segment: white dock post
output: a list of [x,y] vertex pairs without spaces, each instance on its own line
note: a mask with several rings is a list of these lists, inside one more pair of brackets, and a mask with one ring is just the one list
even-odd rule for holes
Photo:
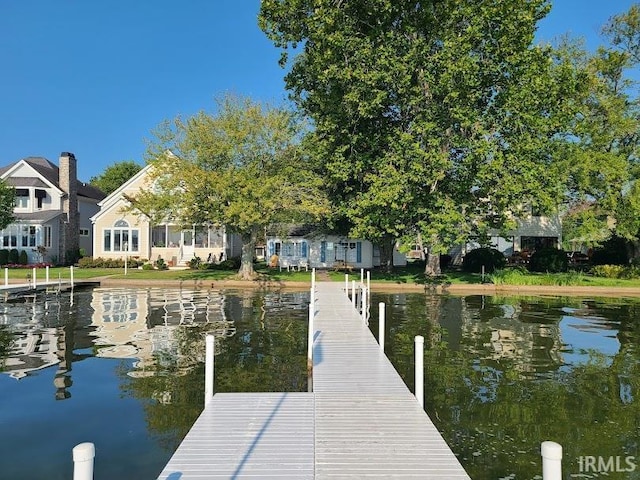
[[87,442],[76,445],[72,451],[74,465],[73,480],[93,480],[94,461],[95,453],[95,447],[93,443]]
[[345,292],[348,297],[349,287],[349,276],[346,272],[345,277]]
[[206,406],[213,397],[214,379],[214,366],[215,340],[213,335],[207,335],[205,341],[206,348],[205,351],[205,397],[204,401]]
[[47,265],[45,268],[45,275],[46,283],[48,283],[50,278],[50,267]]
[[361,316],[364,324],[366,325],[368,324],[367,319],[367,290],[366,288],[363,284],[361,287]]
[[355,280],[352,280],[352,289],[351,287],[352,296],[351,300],[353,308],[356,308],[356,284]]
[[32,269],[32,273],[33,285],[32,283],[34,290],[37,286],[37,281],[36,279],[37,271],[36,267],[33,267]]
[[385,341],[385,303],[380,301],[379,306],[379,343],[381,351],[384,353]]
[[312,270],[311,279],[312,290],[315,292],[316,274],[315,266]]
[[371,292],[370,287],[370,283],[371,277],[370,273],[371,273],[368,269],[367,274],[367,290],[369,297]]
[[424,364],[423,360],[424,350],[424,337],[419,335],[414,338],[415,348],[415,395],[418,402],[421,407],[424,408]]
[[363,284],[364,282],[364,270],[362,267],[360,270],[360,283]]
[[542,476],[543,480],[562,480],[562,446],[556,442],[550,441],[545,441],[541,443],[542,469]]
[[9,272],[8,268],[5,268],[5,286],[8,286],[9,282]]
[[313,351],[314,329],[315,303],[315,297],[314,292],[312,289],[309,306],[308,321],[308,341],[307,364],[307,372],[310,376],[313,368]]
[[74,267],[72,264],[70,267],[70,278],[71,288],[75,287],[74,286]]

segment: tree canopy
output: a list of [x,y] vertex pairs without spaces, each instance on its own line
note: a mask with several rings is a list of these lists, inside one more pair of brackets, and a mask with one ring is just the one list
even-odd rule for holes
[[123,184],[140,171],[142,167],[137,163],[133,161],[120,161],[109,166],[99,175],[91,178],[89,183],[103,192],[108,195],[119,188]]
[[133,208],[151,218],[169,220],[182,225],[204,224],[223,225],[230,231],[240,235],[243,241],[240,274],[245,279],[253,276],[253,261],[255,242],[272,225],[318,220],[329,211],[328,203],[322,191],[322,178],[315,174],[302,144],[304,126],[293,113],[285,109],[259,104],[247,98],[228,95],[218,99],[216,114],[203,111],[187,118],[178,117],[161,125],[149,147],[148,160],[153,166],[154,188],[131,199]]
[[391,267],[390,247],[396,238],[421,236],[430,253],[427,272],[438,273],[437,255],[451,246],[493,228],[508,225],[507,213],[528,205],[555,207],[564,189],[560,173],[575,106],[570,103],[581,84],[576,71],[549,47],[532,46],[536,24],[550,10],[547,0],[507,0],[495,1],[449,0],[428,2],[387,0],[367,0],[355,3],[324,0],[279,1],[266,0],[261,3],[260,26],[284,53],[281,62],[286,65],[289,50],[296,52],[285,82],[298,106],[313,119],[315,138],[340,208],[335,209],[349,221],[351,234],[387,244],[382,261]]

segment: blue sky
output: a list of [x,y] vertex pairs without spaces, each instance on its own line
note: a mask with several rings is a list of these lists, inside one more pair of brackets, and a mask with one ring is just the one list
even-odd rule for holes
[[[0,0],[0,167],[28,156],[43,156],[56,163],[61,151],[74,152],[78,160],[78,176],[83,182],[100,173],[111,164],[125,159],[143,163],[144,141],[162,120],[212,109],[214,97],[226,92],[233,92],[261,100],[278,103],[286,99],[282,69],[276,64],[280,55],[256,25],[260,0]],[[540,25],[538,39],[549,40],[564,33],[587,38],[589,49],[598,46],[600,27],[611,15],[625,11],[635,2],[628,0],[555,0],[552,12]]]

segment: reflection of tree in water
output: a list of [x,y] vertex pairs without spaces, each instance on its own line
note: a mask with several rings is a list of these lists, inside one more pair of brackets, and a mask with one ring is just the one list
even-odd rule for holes
[[124,363],[119,371],[125,394],[143,400],[149,432],[154,434],[168,451],[174,451],[202,410],[204,394],[204,372],[205,336],[211,332],[216,338],[215,351],[215,388],[217,392],[282,391],[306,391],[306,311],[299,306],[304,304],[304,294],[244,291],[226,295],[224,308],[227,318],[233,321],[235,332],[232,336],[225,336],[228,330],[216,330],[215,322],[176,327],[172,329],[171,347],[155,351],[153,363],[130,372]]
[[0,325],[0,371],[3,371],[6,359],[11,349],[14,342],[14,334],[7,325]]

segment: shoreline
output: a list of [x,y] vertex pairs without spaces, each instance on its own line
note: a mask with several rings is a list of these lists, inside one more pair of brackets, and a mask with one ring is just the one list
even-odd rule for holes
[[[525,295],[548,296],[587,296],[610,297],[640,297],[640,287],[569,286],[500,285],[486,284],[481,285],[469,284],[456,284],[429,286],[414,284],[399,284],[371,282],[371,291],[381,293],[426,293],[458,295],[520,296]],[[161,287],[166,286],[182,288],[235,289],[270,289],[293,290],[306,290],[310,288],[310,282],[289,282],[285,281],[273,282],[230,280],[136,280],[106,277],[87,279],[100,281],[100,285],[105,287],[114,286],[142,286]]]

